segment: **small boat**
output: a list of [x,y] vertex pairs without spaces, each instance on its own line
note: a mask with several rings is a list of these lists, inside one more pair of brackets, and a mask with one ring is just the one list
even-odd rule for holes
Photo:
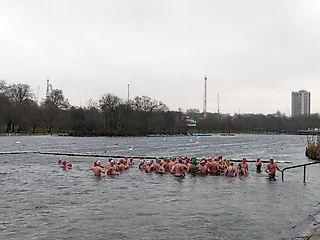
[[220,136],[235,136],[235,134],[233,133],[221,133]]
[[203,136],[214,136],[212,134],[208,133],[194,133],[190,135],[194,136],[198,136],[196,137]]

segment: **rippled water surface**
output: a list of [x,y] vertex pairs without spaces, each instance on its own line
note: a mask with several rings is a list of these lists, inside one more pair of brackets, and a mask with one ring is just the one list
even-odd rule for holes
[[[182,180],[169,175],[146,174],[137,169],[137,166],[117,176],[96,177],[88,170],[96,158],[86,157],[62,157],[73,164],[73,169],[69,171],[62,171],[57,164],[58,156],[34,154],[17,154],[13,155],[0,155],[0,239],[188,239],[288,239],[301,235],[319,212],[320,190],[319,165],[313,165],[307,168],[307,184],[302,183],[303,169],[288,170],[282,183],[280,173],[276,182],[268,182],[265,173],[258,174],[254,172],[255,168],[254,163],[249,163],[250,176],[246,177],[228,178],[223,176],[187,177]],[[235,159],[245,156],[249,159],[254,159],[258,156],[267,160],[271,155],[277,160],[293,161],[291,164],[278,164],[280,168],[309,161],[303,156],[307,138],[298,136],[240,135],[232,137],[216,136],[211,137],[123,138],[79,138],[48,136],[16,136],[0,137],[1,152],[8,151],[50,151],[131,155],[162,156],[175,155],[202,156],[214,156],[218,154]],[[100,158],[103,163],[107,160]]]

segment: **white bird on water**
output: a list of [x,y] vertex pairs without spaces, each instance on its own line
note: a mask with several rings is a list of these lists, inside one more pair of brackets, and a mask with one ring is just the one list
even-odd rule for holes
[[129,151],[132,151],[133,150],[132,146],[130,146]]
[[22,142],[18,141],[17,140],[16,144],[20,144]]

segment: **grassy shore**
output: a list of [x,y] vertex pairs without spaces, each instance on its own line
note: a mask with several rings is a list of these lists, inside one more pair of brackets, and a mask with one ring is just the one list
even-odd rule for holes
[[306,152],[305,153],[308,158],[314,160],[320,160],[320,136],[316,136],[308,139],[308,144],[306,148]]

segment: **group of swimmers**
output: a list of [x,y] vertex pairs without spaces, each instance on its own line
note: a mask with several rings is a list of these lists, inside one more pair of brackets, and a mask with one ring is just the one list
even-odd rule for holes
[[65,170],[70,169],[68,170],[72,169],[72,163],[70,162],[68,162],[64,160],[62,161],[60,158],[57,163],[60,164],[61,169]]
[[132,158],[128,159],[126,156],[124,159],[119,159],[121,160],[116,161],[111,158],[109,158],[109,159],[105,166],[103,166],[99,160],[96,160],[93,164],[93,165],[90,169],[94,174],[95,176],[99,176],[102,174],[101,173],[109,175],[116,175],[120,173],[118,172],[124,171],[130,169],[131,166],[134,165],[134,162]]
[[[161,159],[157,157],[153,160],[141,158],[139,162],[139,169],[148,173],[153,173],[163,174],[170,173],[177,177],[184,177],[186,173],[204,175],[210,174],[211,175],[224,175],[228,177],[235,177],[238,175],[248,175],[249,173],[247,159],[244,157],[240,163],[236,166],[227,158],[223,159],[221,155],[214,158],[210,157],[208,158],[202,157],[200,161],[196,158],[191,158],[179,156],[180,157],[165,157]],[[99,160],[96,160],[90,170],[93,170],[95,176],[99,176],[103,173],[109,175],[115,175],[122,171],[130,169],[134,162],[132,158],[124,157],[126,158],[116,161],[110,158],[104,167]],[[269,176],[269,180],[275,180],[276,170],[281,171],[272,158],[270,158],[270,161],[267,165],[265,171]],[[259,156],[256,161],[256,169],[257,173],[261,173],[262,162]]]

